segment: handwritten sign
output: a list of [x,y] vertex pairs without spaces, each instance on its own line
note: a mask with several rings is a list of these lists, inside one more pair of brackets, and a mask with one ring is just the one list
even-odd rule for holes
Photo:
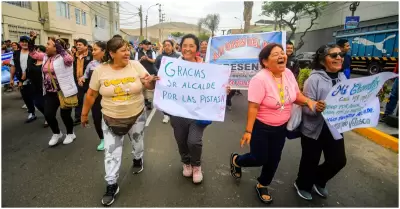
[[227,96],[226,91],[230,74],[230,68],[227,66],[203,63],[196,63],[168,57],[164,56],[162,59],[160,69],[158,73],[160,80],[156,82],[156,87],[154,95],[154,104],[156,108],[171,115],[198,120],[224,121],[226,101]]
[[380,104],[377,95],[385,82],[389,79],[396,77],[396,74],[389,72],[384,72],[371,76],[345,80],[335,85],[330,92],[325,100],[327,105],[325,110],[322,114],[325,119],[330,125],[331,131],[337,131],[336,135],[356,128],[373,127],[377,126],[380,113]]
[[282,45],[285,50],[286,36],[286,32],[272,32],[248,34],[241,34],[218,36],[210,38],[205,59],[207,63],[217,64],[230,66],[231,70],[231,75],[229,81],[229,83],[232,89],[248,89],[248,86],[251,79],[261,68],[259,64],[259,53],[268,43],[278,43]]

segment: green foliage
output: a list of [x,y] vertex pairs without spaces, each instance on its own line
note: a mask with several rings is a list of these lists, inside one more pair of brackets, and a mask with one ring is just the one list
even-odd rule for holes
[[174,37],[179,38],[177,37],[181,37],[186,34],[183,33],[181,32],[171,32],[171,35]]
[[305,69],[300,69],[299,75],[298,75],[297,79],[298,85],[301,91],[303,90],[304,84],[304,83],[308,78],[309,77],[312,70],[308,68],[303,68]]
[[203,40],[208,41],[210,37],[210,35],[206,33],[205,33],[200,33],[198,36],[198,37],[200,41],[205,41]]
[[205,18],[201,18],[198,23],[197,25],[199,29],[200,28],[204,25],[205,27],[211,31],[211,35],[214,36],[214,35],[218,30],[219,25],[220,21],[220,15],[218,14],[208,14]]
[[378,94],[377,96],[378,96],[380,103],[384,102],[388,102],[388,98],[386,98],[386,95],[390,94],[391,90],[388,86],[388,82],[390,82],[388,81],[386,82],[385,82],[382,88]]

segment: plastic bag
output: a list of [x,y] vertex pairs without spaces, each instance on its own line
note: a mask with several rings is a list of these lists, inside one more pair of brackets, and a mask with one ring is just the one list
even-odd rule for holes
[[293,104],[291,112],[291,116],[287,124],[287,130],[289,131],[293,131],[297,129],[301,123],[302,119],[302,107],[298,105],[294,104]]

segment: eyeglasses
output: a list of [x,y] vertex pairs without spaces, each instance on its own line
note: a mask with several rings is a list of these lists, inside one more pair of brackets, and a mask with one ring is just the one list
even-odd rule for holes
[[346,52],[340,52],[338,53],[331,53],[326,55],[326,56],[330,56],[332,59],[337,58],[338,54],[342,59],[346,54]]

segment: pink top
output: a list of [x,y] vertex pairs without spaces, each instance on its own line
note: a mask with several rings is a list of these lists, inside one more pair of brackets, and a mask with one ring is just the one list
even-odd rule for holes
[[278,86],[271,72],[266,69],[263,69],[259,72],[251,79],[248,90],[248,101],[260,104],[259,110],[256,118],[265,124],[272,126],[280,126],[286,123],[290,118],[292,105],[296,99],[297,95],[300,91],[296,80],[293,74],[287,67],[285,71],[282,75],[283,84],[285,99],[284,108],[282,111],[281,108]]
[[[62,55],[56,55],[51,57],[46,60],[46,63],[43,63],[42,72],[44,76],[43,84],[46,91],[49,92],[56,92],[60,89],[59,85],[54,69],[53,63],[56,57],[58,56],[62,56],[65,65],[67,66],[71,66],[73,62],[73,57],[67,53],[62,53]],[[43,60],[45,53],[35,51],[31,51],[29,54],[33,59],[38,60]],[[57,88],[58,89],[54,89],[51,78],[48,73],[48,62],[50,62],[50,72],[52,76],[55,81]]]

